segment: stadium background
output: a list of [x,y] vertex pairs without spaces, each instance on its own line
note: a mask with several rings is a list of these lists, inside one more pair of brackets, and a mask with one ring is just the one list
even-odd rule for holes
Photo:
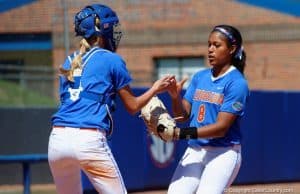
[[[64,61],[64,57],[78,47],[78,41],[73,32],[73,15],[86,4],[101,2],[107,4],[116,10],[120,17],[124,34],[118,52],[123,56],[134,79],[133,85],[138,93],[166,72],[176,74],[179,80],[184,75],[191,76],[195,71],[208,67],[206,59],[208,34],[213,26],[222,23],[232,24],[240,29],[244,38],[244,47],[247,53],[247,65],[245,73],[254,95],[250,112],[245,124],[248,149],[244,166],[235,184],[246,184],[300,181],[299,156],[296,149],[299,145],[295,139],[299,134],[299,128],[295,122],[299,107],[300,74],[298,70],[300,65],[300,21],[298,13],[290,12],[300,4],[295,1],[275,1],[275,9],[269,9],[248,4],[242,1],[220,0],[155,0],[151,1],[141,0],[90,1],[74,0],[22,0],[16,1],[0,0],[0,16],[1,20],[0,31],[0,128],[1,132],[0,145],[0,155],[6,155],[28,153],[46,153],[48,135],[50,128],[49,118],[57,105],[57,68]],[[132,171],[124,173],[132,190],[166,188],[168,180],[159,181],[156,177],[168,178],[184,146],[178,144],[176,154],[171,162],[158,167],[151,163],[152,159],[147,150],[135,151],[121,150],[122,147],[112,140],[112,146],[117,155],[132,154],[132,158],[126,161],[120,158],[121,166]],[[22,170],[20,164],[0,164],[0,185],[22,183]],[[52,180],[47,164],[39,163],[32,166],[32,184],[51,184]],[[120,126],[128,120],[132,129],[136,126],[142,127],[142,123],[136,118],[130,118],[120,106],[116,116]],[[147,137],[143,130],[134,129],[130,134],[136,143],[131,146],[147,144]],[[284,9],[289,13],[277,11],[288,4],[292,7]],[[143,163],[145,171],[141,172],[138,165],[139,161]],[[134,183],[140,175],[140,182]],[[16,88],[16,92],[11,92],[11,88]],[[129,135],[122,131],[120,135]],[[257,169],[251,172],[250,167]]]

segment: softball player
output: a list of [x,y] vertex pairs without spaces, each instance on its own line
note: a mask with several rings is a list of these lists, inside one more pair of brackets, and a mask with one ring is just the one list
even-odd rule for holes
[[119,170],[115,160],[107,143],[106,136],[111,133],[113,126],[113,122],[111,112],[114,108],[114,99],[117,93],[123,102],[127,110],[132,114],[137,112],[156,94],[165,90],[169,85],[169,81],[175,77],[167,76],[155,82],[152,87],[143,94],[137,97],[134,96],[129,85],[131,78],[122,57],[115,53],[122,34],[120,27],[119,20],[115,12],[107,6],[99,4],[95,4],[86,7],[76,14],[74,19],[76,35],[81,36],[80,49],[67,57],[64,64],[60,67],[61,74],[59,78],[61,103],[57,112],[53,115],[52,120],[53,128],[49,138],[48,153],[49,163],[58,194],[81,194],[82,192],[80,169],[86,174],[96,190],[102,194],[122,194],[127,193]]
[[245,63],[245,53],[242,46],[242,38],[240,32],[234,27],[227,25],[221,25],[215,27],[210,34],[208,42],[208,60],[212,68],[196,73],[187,89],[182,100],[179,94],[184,81],[171,85],[169,89],[169,93],[172,99],[172,109],[176,117],[182,116],[185,118],[180,121],[190,120],[190,127],[179,129],[176,133],[178,139],[189,139],[188,143],[188,147],[178,165],[173,176],[171,183],[168,189],[168,194],[191,194],[195,193],[200,194],[219,194],[223,193],[225,189],[231,185],[237,174],[241,163],[241,140],[240,121],[244,114],[249,93],[248,85],[243,75]]

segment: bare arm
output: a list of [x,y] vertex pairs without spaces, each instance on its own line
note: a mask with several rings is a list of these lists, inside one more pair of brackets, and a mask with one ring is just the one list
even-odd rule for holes
[[128,85],[118,91],[118,93],[121,99],[124,104],[126,109],[130,114],[134,114],[141,110],[141,108],[147,104],[147,103],[153,96],[166,90],[170,83],[170,80],[174,78],[174,76],[166,76],[156,81],[151,88],[141,95],[136,97],[133,93],[131,89]]
[[187,78],[184,78],[184,79],[177,83],[175,79],[173,80],[168,89],[168,91],[172,101],[172,107],[173,115],[178,122],[183,122],[189,119],[189,118],[191,107],[190,103],[182,98],[180,94],[184,84],[187,80]]
[[189,118],[191,107],[190,103],[183,99],[182,99],[180,95],[179,94],[176,98],[172,98],[172,107],[173,115],[176,119],[176,121],[180,122],[184,122],[188,120]]
[[218,115],[217,120],[215,123],[208,125],[202,127],[197,129],[197,131],[198,137],[205,138],[213,138],[224,137],[230,127],[234,122],[236,120],[237,116],[231,113],[224,112],[220,112]]
[[118,92],[121,99],[126,109],[130,114],[134,114],[140,110],[155,94],[154,90],[152,89],[147,90],[145,93],[138,97],[135,96],[129,86],[125,86],[125,87],[119,90]]
[[175,139],[199,138],[217,138],[224,137],[230,127],[234,122],[236,120],[237,116],[231,113],[224,112],[220,112],[218,115],[217,120],[215,123],[211,124],[201,127],[198,128],[194,127],[188,127],[183,129],[177,128],[175,130]]

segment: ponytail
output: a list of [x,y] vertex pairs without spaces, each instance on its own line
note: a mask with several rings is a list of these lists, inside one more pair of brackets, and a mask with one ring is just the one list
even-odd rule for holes
[[[82,70],[82,56],[94,46],[101,44],[102,39],[98,36],[91,36],[90,38],[86,39],[85,38],[81,39],[80,44],[79,54],[75,56],[72,62],[71,63],[71,68],[68,70],[64,69],[61,65],[59,69],[59,70],[62,75],[66,76],[69,81],[74,82],[74,75],[73,75],[75,70],[78,69]],[[99,18],[96,18],[95,23],[95,29],[98,31],[100,31],[97,26],[100,26],[100,22]]]
[[80,42],[80,47],[79,54],[76,56],[75,57],[71,63],[71,68],[68,70],[64,69],[61,65],[59,69],[59,70],[62,75],[66,76],[69,81],[74,82],[74,77],[73,72],[74,74],[75,69],[81,69],[82,71],[82,55],[88,51],[91,47],[89,43],[88,43],[86,39],[82,39]]
[[244,50],[243,50],[241,54],[241,57],[238,58],[233,56],[232,59],[232,65],[237,68],[240,72],[240,73],[244,75],[244,71],[246,64],[246,54]]

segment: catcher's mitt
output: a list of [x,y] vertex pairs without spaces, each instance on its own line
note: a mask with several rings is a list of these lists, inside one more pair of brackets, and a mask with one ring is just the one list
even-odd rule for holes
[[156,96],[155,96],[151,98],[151,99],[141,110],[141,116],[143,119],[147,127],[148,131],[152,134],[159,136],[162,140],[167,141],[171,141],[174,139],[176,123],[174,119],[170,116],[166,108],[161,100]]

